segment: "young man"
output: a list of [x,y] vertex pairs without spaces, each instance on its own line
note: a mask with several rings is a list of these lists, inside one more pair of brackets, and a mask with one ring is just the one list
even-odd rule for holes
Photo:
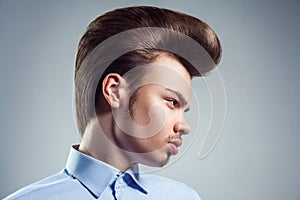
[[184,112],[189,109],[191,82],[191,77],[205,75],[214,68],[221,58],[221,49],[219,41],[216,35],[208,25],[196,18],[180,13],[165,9],[141,6],[118,9],[107,13],[95,19],[88,27],[79,44],[75,72],[75,98],[78,129],[81,137],[81,143],[72,147],[65,169],[59,173],[22,189],[5,199],[102,199],[108,200],[157,199],[187,200],[200,199],[197,193],[192,189],[184,184],[154,175],[138,173],[138,163],[156,167],[164,166],[172,155],[176,155],[179,147],[182,143],[182,136],[190,132],[189,126],[184,117]]

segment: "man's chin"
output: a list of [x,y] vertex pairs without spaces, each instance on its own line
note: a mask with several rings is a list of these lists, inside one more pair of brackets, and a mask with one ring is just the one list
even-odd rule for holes
[[165,153],[161,154],[161,152],[159,153],[157,152],[151,155],[147,155],[142,161],[141,164],[146,165],[152,167],[163,167],[169,162],[171,154],[167,153]]

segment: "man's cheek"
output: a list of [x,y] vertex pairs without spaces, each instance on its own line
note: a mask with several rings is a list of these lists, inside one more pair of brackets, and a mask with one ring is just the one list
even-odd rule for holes
[[165,109],[161,106],[159,105],[155,105],[150,108],[148,113],[143,113],[144,116],[141,116],[147,119],[147,124],[144,124],[144,126],[142,126],[140,130],[145,130],[141,133],[144,134],[140,136],[143,138],[149,138],[157,135],[165,126],[167,121],[167,117]]

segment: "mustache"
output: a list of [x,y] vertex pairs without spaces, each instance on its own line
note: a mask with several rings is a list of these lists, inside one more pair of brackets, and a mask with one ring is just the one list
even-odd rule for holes
[[170,135],[168,136],[168,140],[171,141],[177,139],[183,140],[182,139],[181,134],[176,134],[174,135]]

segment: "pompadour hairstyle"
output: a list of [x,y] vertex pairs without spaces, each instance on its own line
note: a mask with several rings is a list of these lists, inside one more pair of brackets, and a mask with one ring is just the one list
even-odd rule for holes
[[[204,22],[194,17],[183,13],[161,8],[146,6],[120,8],[106,13],[98,17],[90,23],[80,41],[78,47],[75,68],[75,102],[78,131],[82,136],[89,121],[95,114],[93,111],[98,101],[99,93],[101,91],[103,78],[110,73],[119,73],[121,76],[134,67],[151,63],[162,53],[166,53],[175,58],[184,65],[191,76],[202,76],[210,71],[219,63],[221,56],[221,46],[218,38],[214,31]],[[171,30],[187,36],[191,38],[203,47],[214,63],[213,67],[210,65],[202,66],[201,70],[197,69],[189,62],[175,53],[160,49],[159,46],[162,43],[175,42],[160,34],[160,37],[143,37],[135,38],[141,47],[122,55],[110,63],[108,67],[99,65],[98,68],[107,67],[103,73],[92,73],[88,76],[79,72],[84,62],[98,45],[113,36],[132,29],[144,28],[145,27],[153,27]],[[88,88],[90,79],[97,80],[96,88]],[[196,55],[194,57],[200,56],[198,52],[189,52]],[[128,41],[119,45],[130,45]],[[95,90],[94,93],[90,91],[88,90]],[[174,47],[180,49],[181,46]],[[120,48],[119,46],[111,48]],[[102,59],[100,56],[98,59]]]

